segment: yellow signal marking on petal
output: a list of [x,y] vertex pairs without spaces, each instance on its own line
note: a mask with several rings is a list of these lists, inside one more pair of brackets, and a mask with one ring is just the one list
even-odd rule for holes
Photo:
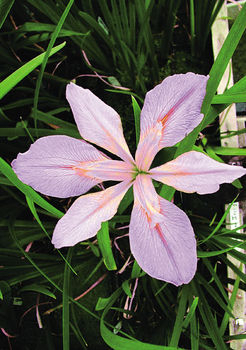
[[155,208],[153,204],[147,199],[145,199],[145,210],[147,217],[149,223],[153,222],[153,220],[155,221],[154,217],[155,218],[158,217],[160,215],[160,211],[159,208]]
[[72,168],[76,173],[77,175],[82,176],[86,176],[87,170],[76,167],[72,167]]
[[164,237],[164,235],[161,228],[159,224],[156,224],[155,229],[158,234],[164,245],[167,245],[167,243]]
[[168,114],[163,115],[165,116],[161,118],[159,117],[158,121],[161,122],[163,129],[165,126],[165,124],[170,116],[172,115],[175,110],[175,106],[171,108],[167,113]]
[[146,204],[146,208],[148,209],[149,213],[153,214],[158,213],[160,212],[155,208],[154,207],[150,202],[151,201],[149,201],[146,199],[145,198]]
[[86,176],[88,177],[87,173],[90,169],[91,171],[92,165],[91,166],[90,162],[80,162],[79,164],[75,166],[71,166],[71,169],[75,171],[77,175],[82,176]]
[[76,172],[78,175],[82,176],[86,176],[86,174],[88,170],[80,167],[79,166],[69,165],[63,165],[65,166],[61,166],[61,168],[66,169],[72,170]]
[[192,87],[182,96],[180,98],[170,110],[164,116],[164,117],[159,116],[158,121],[161,122],[163,129],[164,129],[166,123],[170,116],[171,117],[175,111],[176,110],[180,107],[185,100],[190,97],[195,90],[195,87]]

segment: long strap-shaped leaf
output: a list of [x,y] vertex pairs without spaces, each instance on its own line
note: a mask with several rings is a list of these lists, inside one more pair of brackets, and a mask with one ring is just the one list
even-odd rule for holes
[[219,84],[227,66],[246,28],[246,6],[244,5],[234,23],[219,53],[209,73],[210,77],[208,81],[207,88],[207,93],[203,102],[202,111],[204,114],[204,118],[200,125],[196,128],[181,142],[178,148],[176,156],[190,150],[194,143],[199,132],[211,121],[208,114],[213,98],[216,93]]
[[[207,88],[207,93],[203,102],[202,111],[204,114],[204,118],[202,122],[182,141],[176,151],[175,156],[176,157],[192,149],[195,142],[198,134],[206,125],[212,121],[210,115],[212,99],[213,99],[216,92],[219,84],[227,66],[246,28],[246,5],[244,5],[234,23],[219,53],[209,73],[210,77],[208,81]],[[175,190],[166,185],[163,185],[160,192],[161,196],[169,200],[174,196]],[[213,117],[215,118],[217,114],[213,112]]]
[[202,110],[205,116],[205,117],[202,123],[202,127],[206,125],[206,120],[207,116],[206,115],[208,111],[213,98],[216,93],[218,87],[224,73],[228,64],[245,30],[246,26],[246,6],[244,5],[240,12],[231,29],[217,57],[209,73],[210,77],[207,87],[207,93],[205,97]]
[[0,28],[1,28],[8,14],[11,9],[11,8],[13,5],[15,0],[1,0],[0,3]]
[[[16,85],[31,72],[38,66],[42,63],[45,57],[46,53],[47,52],[44,52],[28,62],[22,66],[9,76],[0,83],[0,99],[1,99]],[[60,50],[65,46],[66,42],[63,42],[63,43],[55,47],[50,51],[49,56],[53,55],[54,54]]]
[[[70,329],[70,319],[69,306],[70,302],[69,298],[70,280],[70,274],[71,270],[69,268],[67,264],[66,264],[64,269],[63,288],[62,303],[63,301],[62,318],[63,339],[63,350],[69,350],[70,348],[70,337],[69,333]],[[70,264],[71,263],[73,248],[69,248],[67,255],[67,260]]]
[[100,229],[97,234],[97,238],[100,249],[103,257],[104,263],[106,267],[109,271],[111,270],[115,270],[117,269],[116,262],[115,262],[112,250],[111,243],[109,235],[109,231],[108,222],[103,222]]
[[55,217],[60,218],[64,215],[63,213],[54,207],[44,199],[30,187],[21,182],[16,175],[10,166],[1,158],[0,159],[0,172],[2,172],[4,176],[6,176],[10,182],[14,184],[17,188],[27,196],[34,202],[44,209]]
[[101,318],[100,325],[100,331],[102,336],[104,340],[112,349],[117,350],[123,350],[121,349],[128,350],[162,350],[166,349],[173,350],[182,349],[175,347],[171,346],[165,347],[167,346],[156,345],[143,342],[133,339],[128,339],[117,335],[112,332],[106,327],[104,319],[106,315],[109,311],[111,307],[114,303],[121,293],[121,289],[120,288],[114,292],[108,300],[109,300],[107,305],[105,308]]
[[186,312],[186,308],[188,300],[189,292],[189,287],[190,286],[186,285],[182,288],[181,298],[180,298],[178,310],[174,326],[171,339],[169,345],[176,348],[178,345],[179,341],[182,331],[184,317]]
[[40,92],[41,83],[44,72],[48,59],[50,53],[61,30],[67,16],[74,2],[74,0],[70,0],[65,9],[56,27],[56,28],[52,34],[51,39],[48,46],[47,51],[42,61],[42,63],[37,80],[34,97],[33,113],[34,117],[34,122],[36,128],[36,118],[38,104],[39,90]]

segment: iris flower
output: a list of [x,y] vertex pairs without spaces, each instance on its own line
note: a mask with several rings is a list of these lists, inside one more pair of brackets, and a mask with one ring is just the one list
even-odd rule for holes
[[[202,120],[201,106],[205,95],[208,76],[189,73],[169,76],[147,93],[141,113],[141,128],[140,139],[134,160],[125,141],[120,118],[117,112],[88,90],[71,83],[67,86],[66,96],[72,110],[78,129],[83,140],[59,135],[43,137],[34,142],[28,151],[19,155],[12,163],[13,170],[21,180],[43,194],[61,198],[79,196],[64,215],[58,222],[54,230],[52,242],[56,248],[71,246],[95,236],[101,227],[102,222],[109,220],[115,215],[120,202],[128,190],[133,184],[134,200],[129,229],[129,236],[131,252],[142,269],[152,277],[169,282],[177,286],[189,282],[194,276],[197,266],[196,242],[194,232],[188,217],[182,210],[156,193],[152,179],[171,186],[180,191],[190,193],[195,192],[202,194],[216,192],[219,188],[219,184],[232,181],[246,173],[244,168],[220,163],[199,152],[192,151],[182,154],[175,159],[155,168],[150,168],[154,157],[162,148],[175,145],[194,129]],[[119,183],[99,192],[84,194],[96,185],[110,179]],[[91,143],[95,144],[118,156],[118,160],[112,159],[94,147]]]

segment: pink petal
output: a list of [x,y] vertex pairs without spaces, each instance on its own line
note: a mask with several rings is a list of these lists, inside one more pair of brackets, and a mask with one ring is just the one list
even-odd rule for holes
[[120,118],[116,111],[101,100],[89,90],[78,86],[72,83],[67,85],[66,96],[71,108],[80,133],[83,138],[117,155],[124,160],[133,163],[133,159],[131,155],[123,135],[123,131]]
[[163,82],[147,93],[145,99],[143,108],[141,114],[141,141],[151,129],[156,127],[156,124],[160,124],[162,131],[162,137],[159,145],[159,149],[172,146],[183,139],[188,134],[200,123],[203,117],[201,113],[201,107],[206,91],[206,86],[209,76],[205,76],[192,73],[188,73],[184,74],[179,74],[171,76],[163,80]]
[[91,165],[86,168],[86,174],[87,176],[99,179],[102,181],[112,180],[113,181],[122,181],[126,180],[131,181],[134,179],[135,173],[135,167],[131,164],[124,161],[121,161],[108,159],[106,160],[98,161],[96,162],[92,162]]
[[155,128],[150,129],[147,135],[143,138],[140,141],[137,148],[135,157],[136,161],[136,165],[139,170],[144,171],[148,171],[155,156],[158,152],[160,148],[159,149],[159,144],[162,137],[161,129],[162,129],[160,125],[157,124]]
[[78,198],[72,205],[64,216],[58,221],[53,234],[52,243],[58,248],[75,245],[77,243],[95,236],[101,227],[101,223],[111,219],[115,214],[121,200],[131,185],[131,183],[125,181],[120,183],[105,190],[96,193],[84,195]]
[[173,187],[178,190],[191,193],[196,192],[200,194],[212,193],[217,191],[219,189],[219,185],[223,183],[229,183],[246,174],[246,169],[240,166],[233,166],[218,162],[199,152],[192,151],[183,154],[175,159],[163,165],[153,169],[150,171],[152,178]]
[[197,264],[196,243],[192,226],[189,219],[185,213],[172,203],[162,198],[156,194],[152,184],[149,188],[150,193],[147,193],[147,197],[152,199],[152,206],[155,201],[159,202],[156,208],[157,211],[159,206],[159,219],[156,223],[157,216],[149,210],[149,205],[139,201],[139,198],[144,198],[144,194],[138,193],[139,189],[134,186],[134,194],[135,198],[134,205],[131,217],[130,228],[129,234],[131,251],[141,268],[152,277],[169,282],[177,286],[190,282],[195,273]]
[[75,139],[67,136],[54,135],[41,138],[33,143],[28,151],[24,153],[19,153],[16,159],[12,163],[13,169],[21,181],[31,186],[36,190],[46,195],[63,198],[80,195],[84,193],[101,181],[100,179],[88,176],[83,169],[89,166],[93,163],[100,162],[108,159],[93,146],[82,140]]
[[140,203],[140,204],[144,209],[149,219],[148,219],[151,226],[154,227],[156,223],[158,223],[162,216],[161,217],[160,211],[161,211],[159,199],[157,194],[154,188],[150,175],[141,174],[136,177],[134,184],[134,198],[135,202]]

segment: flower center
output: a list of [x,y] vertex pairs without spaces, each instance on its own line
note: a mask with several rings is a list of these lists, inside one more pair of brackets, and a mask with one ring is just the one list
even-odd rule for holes
[[133,180],[135,180],[137,176],[141,174],[144,175],[144,174],[147,175],[150,173],[148,172],[140,169],[139,170],[135,164],[133,175]]

